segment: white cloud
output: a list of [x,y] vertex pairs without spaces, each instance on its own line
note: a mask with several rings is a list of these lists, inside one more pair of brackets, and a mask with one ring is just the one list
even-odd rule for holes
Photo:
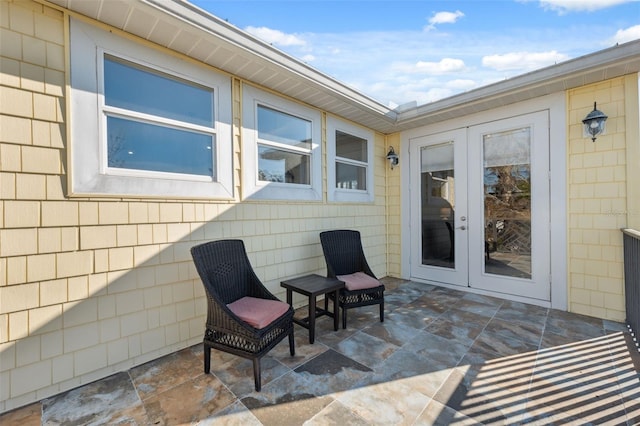
[[444,58],[438,62],[430,62],[420,61],[416,63],[415,68],[418,72],[423,72],[439,74],[461,71],[465,69],[465,65],[463,60],[450,58]]
[[540,0],[540,5],[546,9],[556,11],[561,14],[572,12],[580,12],[584,11],[591,12],[598,10],[607,8],[621,4],[627,3],[638,0]]
[[[442,87],[434,87],[424,91],[414,92],[414,98],[419,106],[420,105],[432,102],[452,96],[457,92],[454,90]],[[410,92],[407,94],[411,94]]]
[[432,17],[428,20],[429,24],[425,28],[426,31],[434,29],[436,25],[443,24],[452,24],[456,22],[460,18],[464,17],[464,13],[458,10],[454,12],[445,12],[445,11],[434,13]]
[[306,42],[297,36],[292,34],[287,34],[280,31],[271,29],[266,27],[254,27],[250,26],[244,29],[249,33],[268,43],[279,46],[302,46],[306,45]]
[[617,31],[615,35],[612,39],[612,44],[618,43],[621,44],[630,41],[640,39],[640,25],[636,25],[626,29],[622,29]]
[[482,65],[486,67],[494,69],[498,71],[515,70],[520,70],[525,71],[543,68],[569,59],[567,55],[558,53],[556,50],[545,52],[513,52],[505,54],[484,56],[482,59]]
[[466,91],[478,87],[478,83],[473,80],[467,79],[457,79],[446,82],[446,87],[452,89],[457,92],[460,91]]
[[444,58],[437,62],[419,61],[414,64],[402,63],[397,63],[393,65],[395,71],[410,74],[422,73],[423,74],[444,74],[463,71],[466,67],[464,61],[460,59],[448,58]]
[[301,59],[305,62],[312,62],[316,59],[314,55],[308,54],[303,56],[302,57]]

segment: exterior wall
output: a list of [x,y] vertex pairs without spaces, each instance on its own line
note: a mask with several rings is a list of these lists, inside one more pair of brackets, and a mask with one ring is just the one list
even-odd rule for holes
[[625,77],[624,81],[625,93],[625,120],[626,144],[627,196],[627,208],[626,212],[627,220],[627,227],[640,231],[640,185],[638,185],[640,179],[640,74],[633,74]]
[[[626,77],[621,77],[569,91],[567,95],[569,112],[568,157],[569,194],[568,207],[569,311],[619,321],[625,320],[622,235],[619,228],[627,227],[634,220],[638,223],[638,200],[627,199],[627,182],[638,182],[640,178],[637,165],[638,158],[628,156],[634,149],[637,156],[638,100],[637,75]],[[598,137],[595,143],[583,135],[581,120],[593,109],[594,100],[599,110],[608,115],[605,134]],[[629,105],[636,105],[635,113],[628,114]],[[636,135],[627,134],[635,127]],[[632,162],[637,166],[627,167]]]
[[385,156],[388,151],[389,146],[393,146],[395,151],[400,157],[400,163],[392,170],[387,166],[387,184],[386,189],[387,197],[386,201],[387,209],[387,233],[388,237],[387,250],[387,254],[388,276],[401,277],[402,273],[401,269],[402,265],[401,210],[402,205],[401,201],[401,167],[408,167],[408,158],[401,156],[401,133],[396,133],[387,136]]
[[[360,229],[368,259],[377,276],[387,275],[386,202],[386,141],[383,135],[375,135],[375,200],[374,204],[326,203],[326,175],[324,201],[318,203],[229,201],[85,198],[67,198],[65,194],[68,150],[66,105],[66,14],[35,2],[0,0],[0,360],[0,413],[36,401],[199,342],[203,334],[206,308],[203,289],[190,257],[189,248],[208,239],[243,238],[256,273],[275,294],[284,299],[280,281],[297,275],[326,272],[318,235],[321,230],[337,228]],[[233,79],[235,194],[241,194],[240,151],[241,81]]]

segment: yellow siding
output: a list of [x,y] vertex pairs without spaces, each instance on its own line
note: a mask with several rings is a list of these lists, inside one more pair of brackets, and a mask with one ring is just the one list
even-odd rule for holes
[[[386,190],[387,196],[386,200],[387,210],[387,233],[388,237],[387,246],[387,259],[388,275],[396,277],[401,277],[401,271],[402,255],[401,246],[401,181],[400,168],[408,166],[406,159],[400,159],[405,160],[404,164],[400,163],[399,166],[393,169],[387,168],[387,185]],[[396,153],[401,153],[400,138],[400,132],[387,136],[387,142],[383,156],[388,152],[389,146],[393,146]]]
[[[631,96],[637,104],[637,83],[635,92],[625,85],[626,78],[622,77],[568,91],[569,137],[568,168],[569,186],[568,214],[569,222],[568,237],[569,311],[622,322],[625,318],[622,237],[620,228],[627,226],[630,211],[627,208],[627,179],[626,120],[637,122],[637,118],[627,117],[624,104]],[[594,101],[598,102],[596,107],[608,115],[605,134],[598,137],[595,143],[583,135],[581,120],[592,110]]]
[[[272,291],[284,299],[280,280],[308,273],[326,273],[318,232],[334,228],[360,229],[368,259],[377,275],[387,276],[386,202],[385,139],[376,134],[375,200],[372,204],[326,203],[311,203],[242,201],[240,148],[241,80],[233,79],[234,157],[235,202],[141,199],[70,199],[65,196],[68,140],[66,116],[65,13],[34,2],[0,0],[0,226],[0,413],[131,367],[199,342],[204,332],[205,306],[202,286],[190,258],[189,247],[210,239],[243,238],[256,273]],[[399,242],[395,240],[394,271],[399,271]]]
[[[640,103],[638,97],[640,96],[639,87],[640,74],[633,74],[625,77],[624,82],[625,94],[625,109],[626,155],[627,163],[626,167],[627,195],[627,227],[640,231],[640,185],[637,184],[640,180]],[[632,96],[631,94],[638,94],[638,96]]]

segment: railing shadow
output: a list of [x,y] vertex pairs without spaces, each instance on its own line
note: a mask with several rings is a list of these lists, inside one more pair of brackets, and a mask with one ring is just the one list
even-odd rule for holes
[[469,419],[484,424],[635,424],[640,421],[640,377],[637,360],[633,358],[633,347],[629,343],[629,334],[618,332],[601,337],[507,357],[489,360],[482,364],[469,366],[467,373],[449,397],[440,401],[457,412],[457,418],[448,413],[436,424],[468,424]]

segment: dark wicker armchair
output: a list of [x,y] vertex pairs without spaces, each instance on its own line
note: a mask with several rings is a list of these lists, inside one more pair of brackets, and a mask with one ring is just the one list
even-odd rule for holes
[[[347,317],[347,309],[378,304],[380,311],[380,321],[384,322],[384,285],[379,282],[370,268],[364,254],[359,231],[349,230],[334,230],[320,233],[320,238],[327,267],[327,276],[345,281],[346,287],[339,292],[339,305],[342,311],[342,327],[346,329]],[[365,288],[350,289],[350,285],[345,276],[363,272],[370,282]],[[334,297],[330,293],[329,298],[325,298],[325,310],[328,306],[328,299]]]
[[261,390],[261,380],[260,359],[288,335],[291,356],[295,355],[293,316],[293,310],[291,306],[279,300],[265,288],[252,269],[242,240],[222,240],[209,242],[193,247],[191,253],[206,292],[208,309],[204,339],[204,371],[208,374],[210,370],[210,358],[211,348],[234,354],[252,360],[256,392]]

